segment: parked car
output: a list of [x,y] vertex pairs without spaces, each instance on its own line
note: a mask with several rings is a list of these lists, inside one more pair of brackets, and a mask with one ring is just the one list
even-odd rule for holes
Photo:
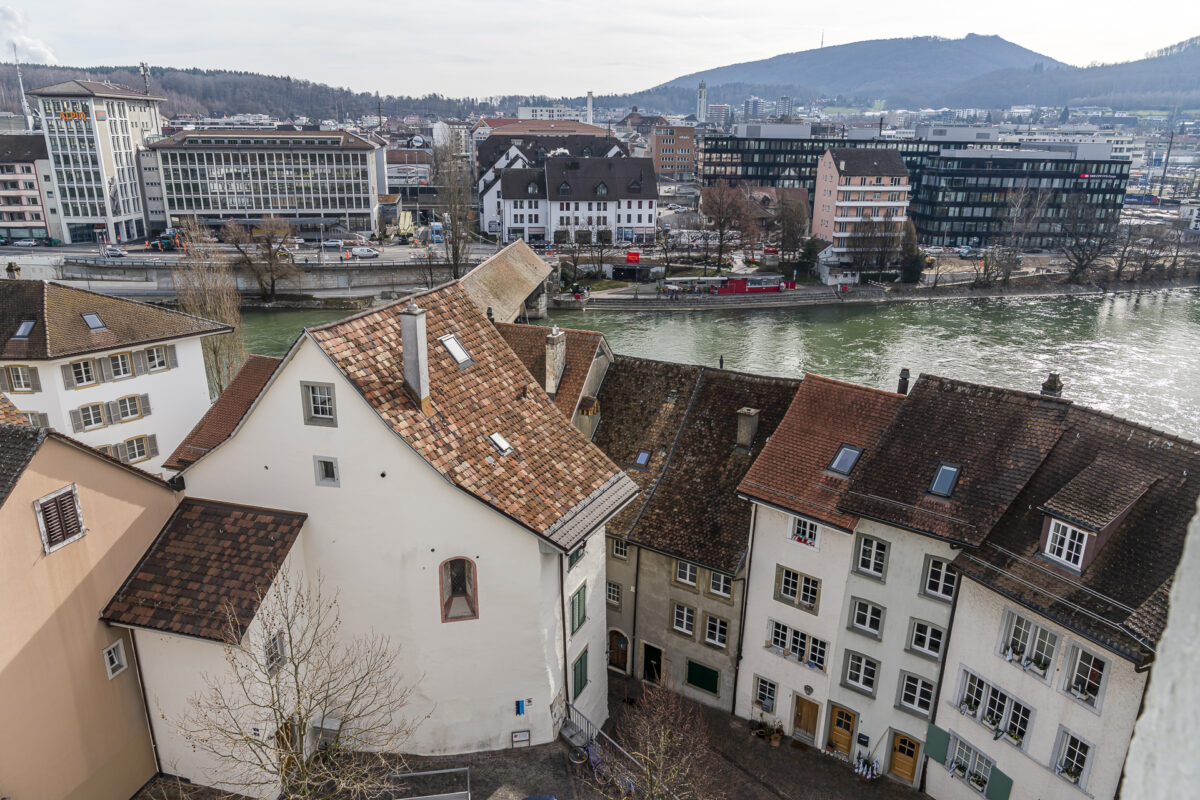
[[118,247],[111,245],[106,245],[103,252],[105,257],[110,258],[119,258],[127,255],[127,252]]
[[15,246],[24,247],[37,247],[38,243],[37,240],[30,238],[22,238],[11,243]]
[[367,259],[380,257],[380,252],[372,248],[363,246],[364,247],[356,247],[352,248],[351,253],[354,257]]
[[53,247],[62,246],[63,242],[59,239],[52,237],[47,237],[40,240],[40,244],[47,247]]
[[321,246],[326,249],[340,249],[343,245],[342,240],[336,239],[331,239],[321,241]]

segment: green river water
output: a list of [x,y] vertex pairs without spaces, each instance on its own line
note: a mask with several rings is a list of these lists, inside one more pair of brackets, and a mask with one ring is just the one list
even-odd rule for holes
[[[546,323],[602,331],[618,354],[716,366],[723,356],[725,368],[784,376],[799,376],[806,371],[894,390],[900,368],[967,380],[1036,392],[1049,371],[1061,373],[1065,398],[1195,439],[1200,439],[1200,291],[1178,290],[1169,292],[1091,297],[945,301],[933,303],[688,313],[556,312]],[[245,328],[250,352],[281,355],[304,327],[334,320],[350,312],[262,311],[246,313]]]

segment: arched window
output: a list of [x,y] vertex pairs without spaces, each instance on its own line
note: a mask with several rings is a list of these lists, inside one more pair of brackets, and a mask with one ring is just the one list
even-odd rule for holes
[[559,187],[558,191],[560,195],[569,195],[571,191],[571,188],[568,182],[563,182]]
[[538,187],[536,182],[532,181],[527,185],[527,193],[530,195],[536,195],[538,192]]
[[606,184],[602,183],[598,184],[596,188],[596,195],[602,197],[608,195],[608,190]]
[[478,618],[478,611],[475,566],[471,560],[464,558],[454,558],[443,562],[440,569],[440,581],[442,620],[444,622]]

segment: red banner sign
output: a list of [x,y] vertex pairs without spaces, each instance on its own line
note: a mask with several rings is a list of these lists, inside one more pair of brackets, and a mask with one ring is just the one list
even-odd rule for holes
[[640,263],[640,253],[631,251],[626,253],[626,257],[625,261],[629,264],[636,264]]

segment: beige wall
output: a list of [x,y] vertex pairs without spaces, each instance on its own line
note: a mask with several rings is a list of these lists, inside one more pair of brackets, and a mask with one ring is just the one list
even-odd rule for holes
[[[5,725],[0,730],[0,795],[19,799],[126,800],[156,771],[128,634],[98,621],[99,614],[173,511],[176,501],[173,491],[57,440],[47,438],[0,509],[0,605],[7,615],[0,639],[0,696],[3,700]],[[76,482],[87,534],[47,555],[44,551],[33,506],[38,498]],[[128,668],[109,681],[101,651],[123,638]]]

